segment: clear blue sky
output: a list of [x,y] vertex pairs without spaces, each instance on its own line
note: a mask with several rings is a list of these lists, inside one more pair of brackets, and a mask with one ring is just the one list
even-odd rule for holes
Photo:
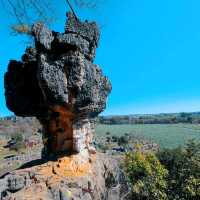
[[[200,111],[200,11],[200,0],[168,0],[164,1],[158,0],[127,0],[123,1],[119,0],[101,0],[105,3],[95,11],[78,11],[78,15],[82,18],[96,19],[101,26],[101,39],[95,62],[103,68],[104,72],[111,80],[113,87],[112,93],[109,97],[107,108],[104,114],[121,114],[144,113],[176,112],[183,111]],[[0,116],[10,114],[5,105],[3,83],[3,77],[6,70],[9,59],[19,59],[24,50],[25,46],[22,36],[14,37],[9,34],[8,26],[10,22],[5,13],[1,12],[0,43]],[[59,8],[59,19],[53,28],[62,32],[65,19],[65,9],[64,3],[60,3]]]

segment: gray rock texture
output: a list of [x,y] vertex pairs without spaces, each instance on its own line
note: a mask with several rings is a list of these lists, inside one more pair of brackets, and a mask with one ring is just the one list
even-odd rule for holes
[[[33,37],[35,38],[36,48],[30,47],[26,49],[25,53],[22,57],[22,61],[17,61],[11,60],[8,67],[8,71],[5,75],[5,93],[7,105],[9,109],[18,115],[27,116],[39,116],[42,114],[41,109],[48,112],[49,105],[72,104],[72,108],[79,114],[82,109],[84,114],[96,116],[99,113],[105,108],[106,98],[111,90],[111,84],[107,77],[103,76],[101,69],[96,65],[92,63],[90,57],[94,58],[93,49],[97,48],[99,37],[99,32],[96,23],[81,22],[76,20],[69,12],[68,16],[67,27],[64,34],[54,32],[49,30],[44,25],[39,23],[32,26]],[[73,96],[73,100],[68,97]]]
[[[37,117],[44,127],[44,140],[45,148],[48,152],[57,153],[64,151],[73,150],[73,125],[86,120],[92,121],[97,115],[105,109],[107,97],[111,90],[111,84],[107,77],[103,75],[102,71],[99,66],[95,65],[93,62],[95,56],[95,52],[99,41],[99,30],[95,22],[82,22],[74,17],[71,13],[68,13],[68,18],[65,29],[65,33],[60,33],[49,30],[44,24],[39,23],[32,25],[32,34],[35,40],[35,47],[28,47],[22,57],[22,61],[11,60],[8,66],[8,70],[5,75],[5,94],[7,107],[18,116],[33,116]],[[84,141],[86,148],[92,141]]]
[[1,200],[15,199],[16,200],[35,200],[37,199],[60,200],[123,200],[127,199],[126,197],[129,192],[129,186],[123,173],[120,169],[118,162],[116,159],[108,157],[104,154],[98,153],[96,159],[91,162],[91,166],[90,171],[87,176],[67,177],[59,177],[56,173],[50,174],[44,176],[40,171],[40,170],[51,164],[45,164],[28,168],[18,170],[11,173],[6,176],[1,180],[6,187],[2,188],[1,193]]
[[35,38],[35,40],[36,44],[41,45],[45,48],[49,50],[51,49],[51,44],[54,39],[54,37],[52,33],[52,31],[48,30],[48,29],[45,25],[41,23],[36,23],[38,24],[34,24],[32,28],[32,33]]

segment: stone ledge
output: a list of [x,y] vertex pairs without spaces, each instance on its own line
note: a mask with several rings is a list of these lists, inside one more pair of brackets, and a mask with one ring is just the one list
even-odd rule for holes
[[[125,177],[120,169],[118,161],[111,157],[106,156],[105,154],[97,153],[96,155],[91,157],[89,162],[85,163],[84,155],[71,156],[72,157],[65,157],[56,161],[50,161],[46,163],[15,171],[5,176],[1,181],[5,187],[1,187],[2,200],[34,200],[47,200],[64,200],[68,199],[81,200],[120,200],[129,190]],[[60,168],[54,167],[59,163]],[[70,170],[65,174],[65,169]],[[80,157],[77,164],[77,156]],[[87,168],[87,174],[85,170],[84,167]],[[82,169],[78,166],[84,166]]]

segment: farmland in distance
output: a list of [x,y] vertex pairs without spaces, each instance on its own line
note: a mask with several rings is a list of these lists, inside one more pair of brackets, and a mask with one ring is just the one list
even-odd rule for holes
[[137,137],[151,140],[156,143],[160,145],[161,148],[173,148],[177,147],[181,145],[182,146],[189,140],[194,139],[198,141],[200,141],[200,125],[198,124],[146,124],[124,125],[126,124],[120,125],[106,125],[100,124],[96,126],[96,136],[104,136],[109,131],[110,135],[121,136],[125,134],[126,133],[128,133]]

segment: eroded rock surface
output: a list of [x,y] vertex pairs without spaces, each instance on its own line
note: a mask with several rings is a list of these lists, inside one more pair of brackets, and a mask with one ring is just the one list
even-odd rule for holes
[[[4,177],[4,179],[0,180],[1,199],[4,200],[47,200],[96,200],[117,200],[128,199],[129,188],[125,177],[119,166],[118,161],[103,154],[97,153],[91,158],[86,167],[79,164],[77,169],[74,163],[78,160],[75,158],[64,157],[54,161],[50,161],[46,163],[28,168],[18,170],[11,173]],[[82,176],[85,167],[88,168],[86,176]],[[69,161],[68,165],[65,164]]]
[[99,39],[99,30],[95,22],[82,22],[77,19],[69,12],[64,34],[49,30],[46,26],[40,23],[34,24],[32,28],[32,34],[35,40],[35,48],[29,46],[22,57],[22,61],[11,60],[8,67],[8,71],[5,75],[5,94],[7,107],[17,115],[22,116],[36,116],[43,126],[44,130],[43,139],[45,148],[43,153],[46,155],[79,152],[85,149],[93,151],[91,145],[94,129],[93,121],[96,116],[105,109],[107,97],[111,90],[111,84],[107,77],[104,76],[100,67],[93,63],[94,58]]

